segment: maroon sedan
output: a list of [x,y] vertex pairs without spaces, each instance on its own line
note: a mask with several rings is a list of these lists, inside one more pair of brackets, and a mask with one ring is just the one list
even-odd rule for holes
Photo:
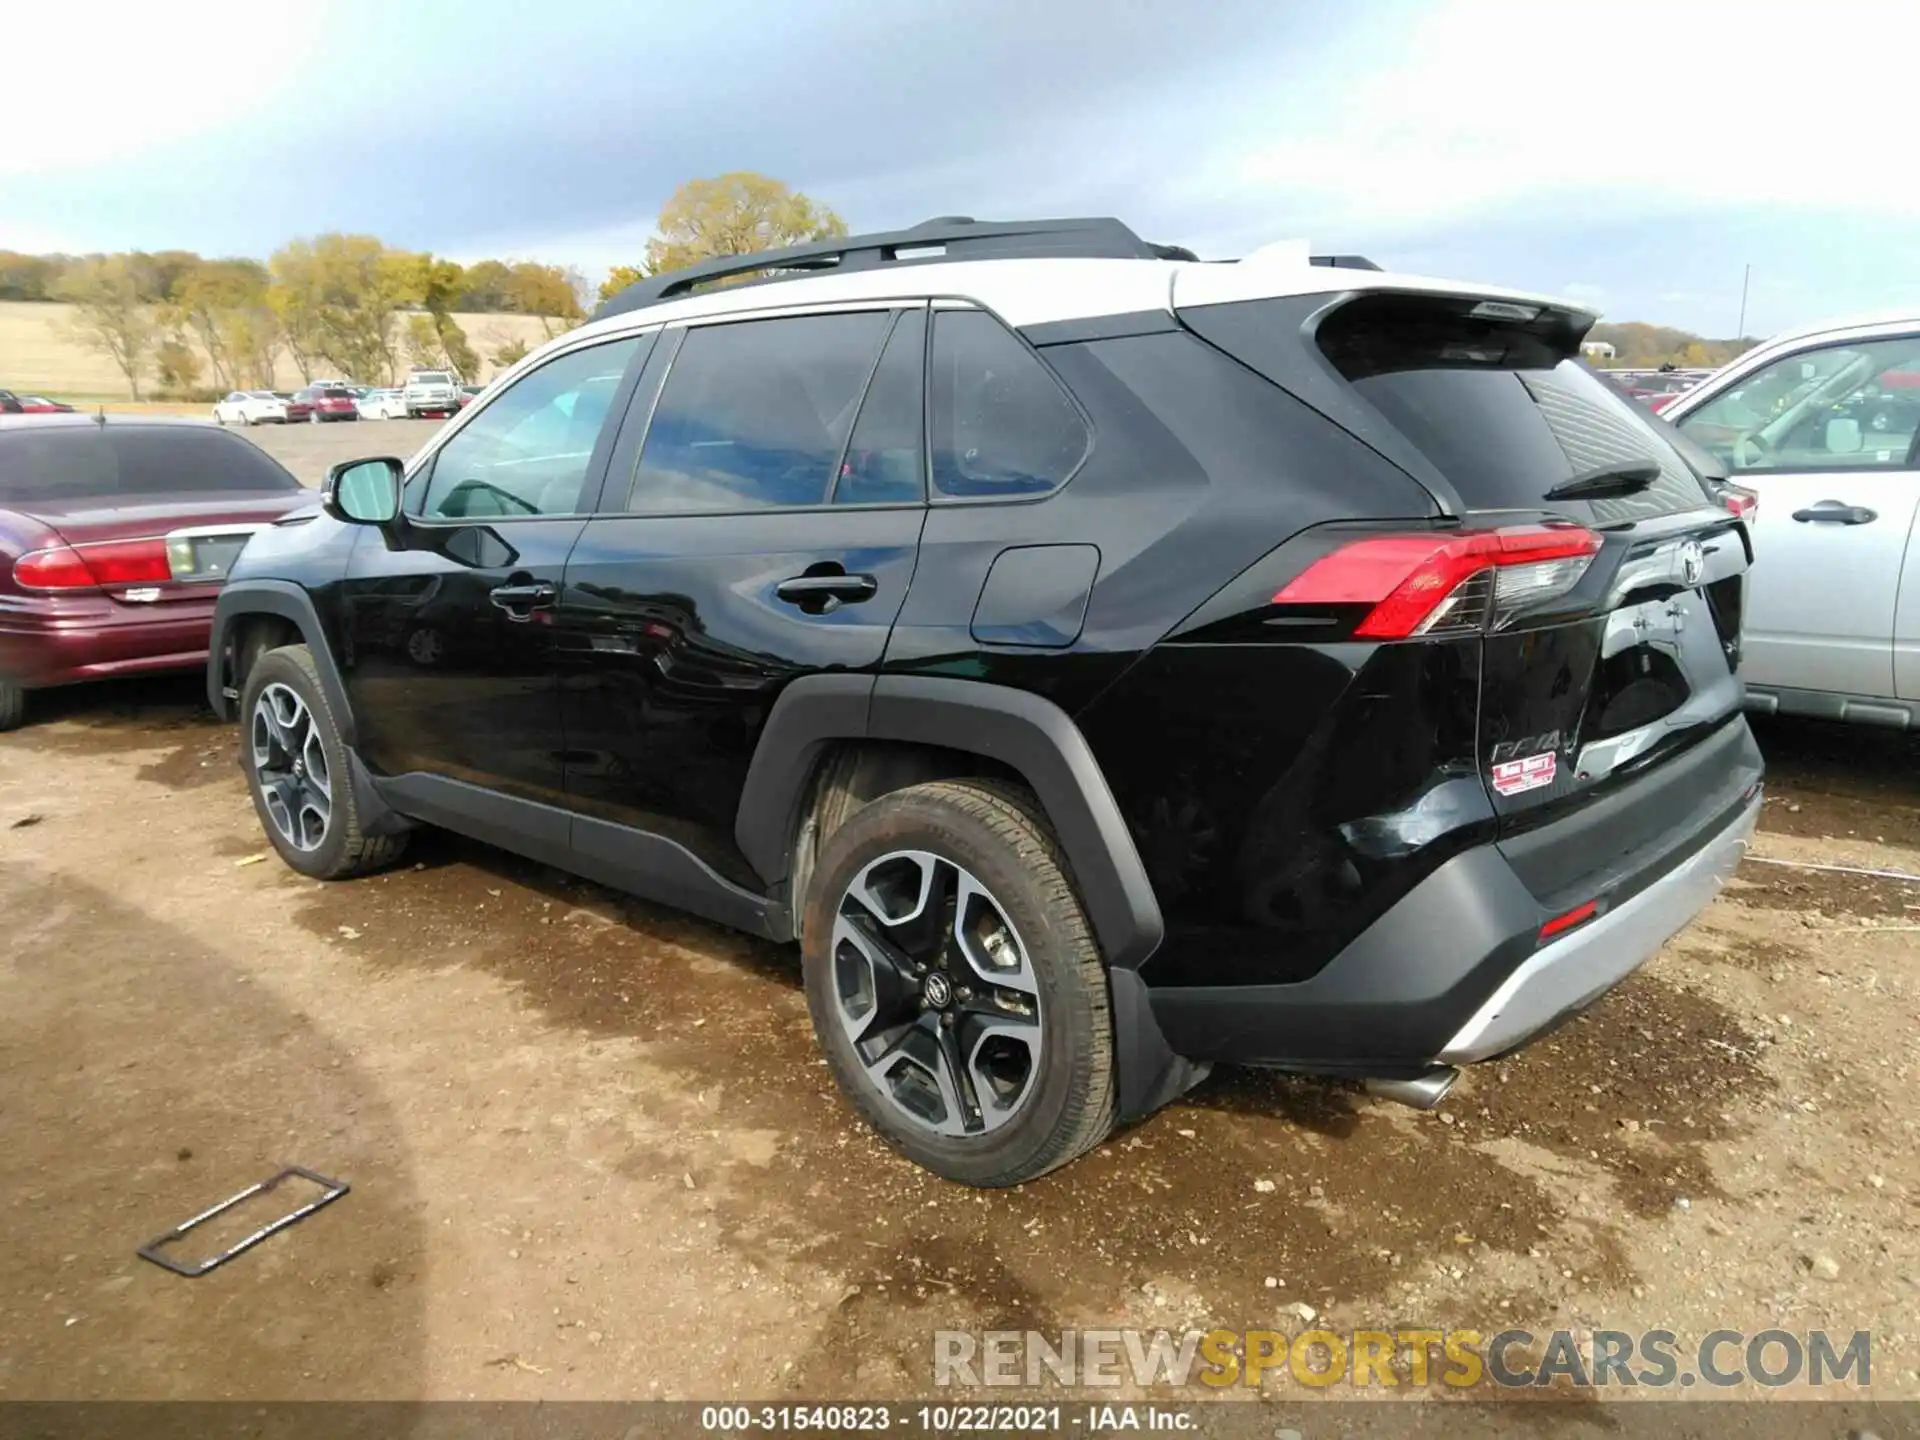
[[20,724],[26,691],[74,682],[166,670],[196,671],[206,664],[211,617],[220,585],[251,532],[306,504],[308,493],[285,469],[255,446],[204,422],[76,415],[20,416],[0,425],[0,731]]
[[[359,415],[352,391],[340,386],[314,386],[295,394],[295,402],[304,402],[307,407],[306,418],[313,423],[340,421],[358,421]],[[288,419],[299,419],[290,403]]]

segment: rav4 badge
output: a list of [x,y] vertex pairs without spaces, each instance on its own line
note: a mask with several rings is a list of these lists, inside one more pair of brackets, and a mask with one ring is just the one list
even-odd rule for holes
[[1496,764],[1491,769],[1492,788],[1501,796],[1511,796],[1551,785],[1556,778],[1557,764],[1555,752],[1547,752]]

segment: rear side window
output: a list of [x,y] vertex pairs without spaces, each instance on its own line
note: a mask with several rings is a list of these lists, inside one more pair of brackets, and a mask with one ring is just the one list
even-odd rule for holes
[[932,474],[936,494],[953,498],[1002,498],[1047,492],[1065,482],[1086,454],[1090,438],[1085,422],[1047,367],[996,319],[978,310],[941,310],[935,315],[929,369]]
[[1546,492],[1578,474],[1653,460],[1660,473],[1649,488],[1628,496],[1550,502],[1550,507],[1605,525],[1698,508],[1709,501],[1700,479],[1636,404],[1623,398],[1570,353],[1577,338],[1552,311],[1530,318],[1474,315],[1479,303],[1470,299],[1384,294],[1360,297],[1337,310],[1320,325],[1317,338],[1322,352],[1356,390],[1435,465],[1471,509],[1542,509]]
[[0,504],[79,499],[141,500],[229,493],[293,493],[302,488],[291,475],[256,446],[217,430],[166,426],[116,426],[109,424],[19,430],[0,434]]
[[688,331],[668,374],[641,452],[632,493],[632,508],[641,512],[712,513],[824,504],[854,423],[855,413],[893,319],[889,311],[813,315],[697,327]]

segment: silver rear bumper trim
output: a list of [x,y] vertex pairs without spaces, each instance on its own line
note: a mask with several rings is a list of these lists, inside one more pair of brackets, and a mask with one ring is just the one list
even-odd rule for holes
[[1704,909],[1738,864],[1749,843],[1762,803],[1757,794],[1742,814],[1696,855],[1627,901],[1536,952],[1519,966],[1434,1058],[1440,1063],[1457,1065],[1480,1061],[1510,1050],[1566,1012],[1586,1004],[1630,974]]

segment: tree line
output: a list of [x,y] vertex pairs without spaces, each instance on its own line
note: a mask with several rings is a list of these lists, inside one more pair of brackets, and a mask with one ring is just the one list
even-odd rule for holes
[[[283,352],[307,381],[326,373],[394,382],[406,364],[476,373],[481,359],[452,316],[456,311],[538,316],[548,336],[580,323],[585,282],[578,272],[530,261],[483,260],[468,267],[436,255],[391,248],[375,237],[332,233],[289,242],[265,261],[238,257],[208,259],[189,251],[131,252],[79,256],[0,253],[0,299],[71,304],[75,338],[108,356],[126,377],[134,400],[140,399],[142,380],[151,375],[162,392],[186,395],[205,389],[269,388]],[[524,341],[508,340],[487,355],[497,366],[511,365],[527,351]]]
[[[72,306],[75,337],[113,360],[138,401],[143,377],[152,374],[162,393],[186,395],[207,389],[269,388],[283,352],[308,382],[318,373],[394,383],[404,363],[474,375],[481,359],[452,317],[455,312],[537,316],[548,338],[582,322],[589,287],[578,271],[531,261],[485,260],[466,266],[433,254],[392,248],[373,236],[331,233],[289,242],[264,262],[250,258],[208,258],[183,250],[83,255],[30,255],[0,249],[0,300],[64,302]],[[762,174],[736,172],[682,184],[664,206],[640,264],[615,266],[598,292],[602,300],[641,278],[708,259],[845,234],[846,225],[832,210]],[[526,342],[512,338],[494,347],[485,358],[505,368],[526,354]]]
[[1755,346],[1754,339],[1707,339],[1687,331],[1641,322],[1621,322],[1595,324],[1586,337],[1588,341],[1611,343],[1615,348],[1615,357],[1603,364],[1617,368],[1654,368],[1666,363],[1685,369],[1717,369]]

